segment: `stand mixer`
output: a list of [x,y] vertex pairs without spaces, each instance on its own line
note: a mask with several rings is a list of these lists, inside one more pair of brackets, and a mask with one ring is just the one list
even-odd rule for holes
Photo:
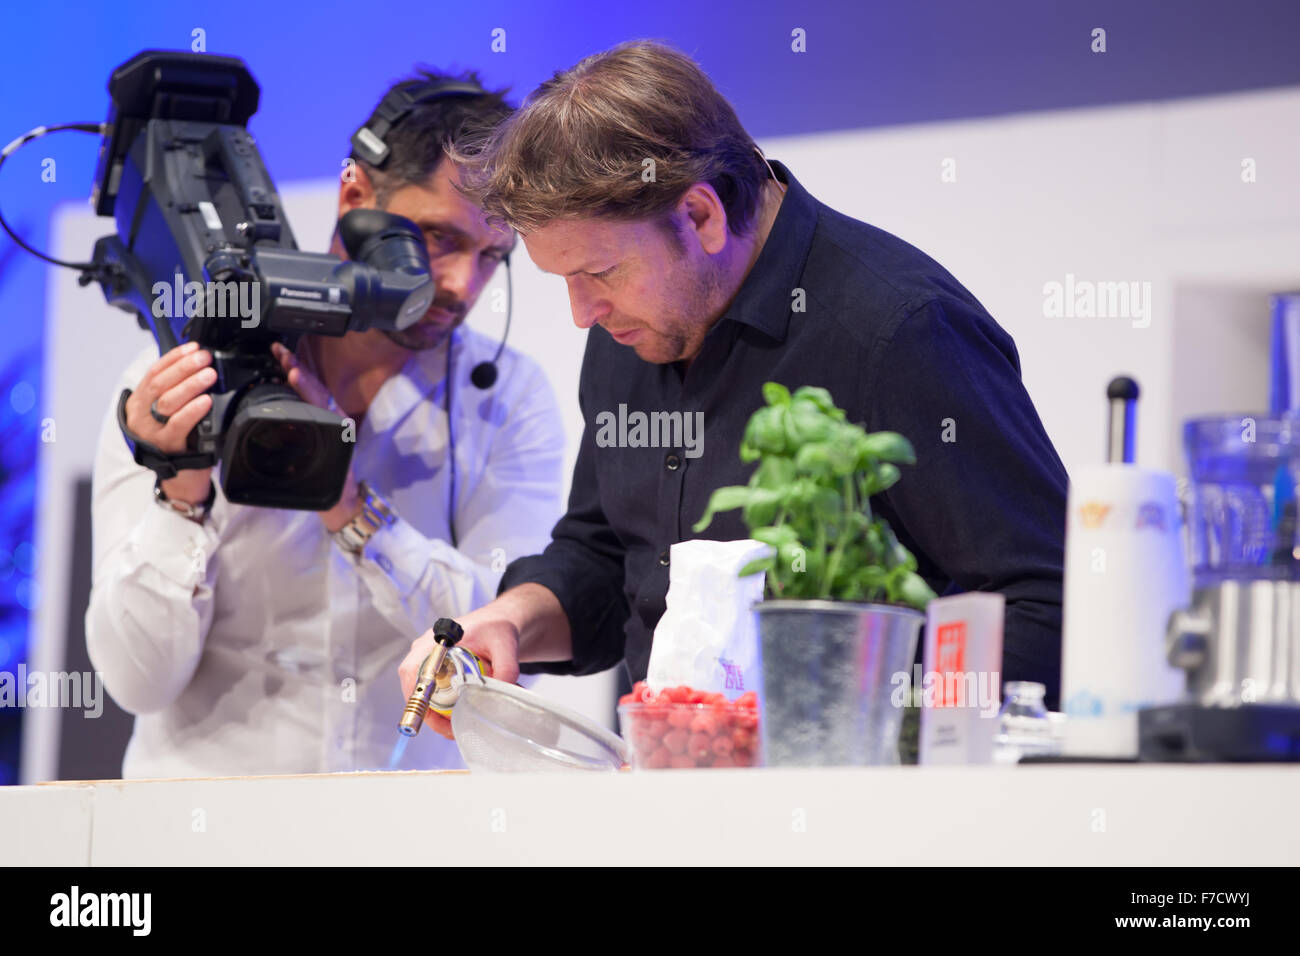
[[1300,395],[1293,395],[1300,363],[1300,296],[1287,295],[1274,298],[1274,363],[1272,411],[1266,415],[1235,415],[1189,420],[1183,430],[1190,477],[1180,493],[1186,512],[1185,549],[1193,580],[1192,604],[1171,614],[1166,635],[1168,660],[1188,675],[1183,702],[1144,710],[1138,715],[1141,760],[1300,761],[1300,542],[1297,538],[1297,482],[1300,478]]

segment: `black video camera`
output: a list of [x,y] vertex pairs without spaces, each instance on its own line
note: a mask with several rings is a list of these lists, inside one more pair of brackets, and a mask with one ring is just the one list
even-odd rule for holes
[[221,465],[221,488],[230,502],[260,506],[324,511],[339,501],[351,459],[355,429],[338,415],[302,401],[287,383],[269,347],[278,340],[292,350],[300,334],[340,335],[369,328],[404,329],[422,318],[435,295],[425,245],[418,227],[405,218],[376,210],[352,210],[339,221],[339,235],[351,261],[299,250],[254,141],[245,127],[258,105],[259,87],[239,58],[183,52],[144,51],[114,70],[108,85],[112,101],[91,201],[98,215],[114,215],[118,232],[95,242],[93,273],[111,304],[136,313],[140,325],[153,333],[161,353],[191,339],[212,353],[217,374],[211,410],[188,437],[188,454],[171,457],[185,469]]

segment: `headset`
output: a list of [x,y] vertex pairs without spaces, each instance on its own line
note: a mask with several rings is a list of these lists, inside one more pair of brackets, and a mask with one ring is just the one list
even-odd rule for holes
[[[405,84],[395,87],[387,93],[368,121],[352,135],[351,142],[355,155],[377,169],[382,169],[391,156],[391,150],[385,139],[395,127],[418,106],[446,98],[486,96],[488,92],[475,83],[462,81],[447,81]],[[454,430],[452,416],[452,355],[455,331],[448,337],[445,388],[445,408],[448,424],[449,491],[448,510],[448,526],[452,546],[459,547],[454,521],[456,500],[456,474]],[[491,388],[498,380],[498,363],[504,350],[510,329],[513,307],[513,294],[509,255],[502,260],[506,268],[507,314],[502,338],[492,359],[478,364],[471,370],[470,381],[480,390]]]

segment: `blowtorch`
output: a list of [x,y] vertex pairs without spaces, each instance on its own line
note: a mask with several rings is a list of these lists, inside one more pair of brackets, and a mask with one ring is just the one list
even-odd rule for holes
[[447,717],[459,694],[460,685],[468,676],[476,676],[481,680],[482,674],[475,656],[467,650],[454,648],[463,636],[463,628],[452,618],[440,618],[433,624],[434,647],[421,665],[414,690],[405,707],[399,726],[399,733],[410,738],[417,735],[429,708]]

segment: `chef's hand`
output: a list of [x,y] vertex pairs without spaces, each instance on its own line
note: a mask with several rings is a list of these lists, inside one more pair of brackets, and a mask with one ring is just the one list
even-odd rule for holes
[[[274,356],[279,362],[288,382],[303,400],[323,409],[335,410],[329,391],[317,377],[301,365],[296,356],[281,343],[275,342],[271,347]],[[327,530],[331,533],[339,531],[362,511],[358,485],[350,466],[342,494],[336,506],[318,513]]]
[[[506,682],[517,682],[519,675],[519,629],[503,612],[497,601],[456,619],[465,632],[458,645],[471,651],[479,658],[484,674]],[[420,667],[434,646],[432,627],[412,643],[410,651],[399,667],[399,674],[404,702],[409,699],[414,689]],[[450,720],[430,709],[424,720],[426,727],[449,739],[454,739]]]

